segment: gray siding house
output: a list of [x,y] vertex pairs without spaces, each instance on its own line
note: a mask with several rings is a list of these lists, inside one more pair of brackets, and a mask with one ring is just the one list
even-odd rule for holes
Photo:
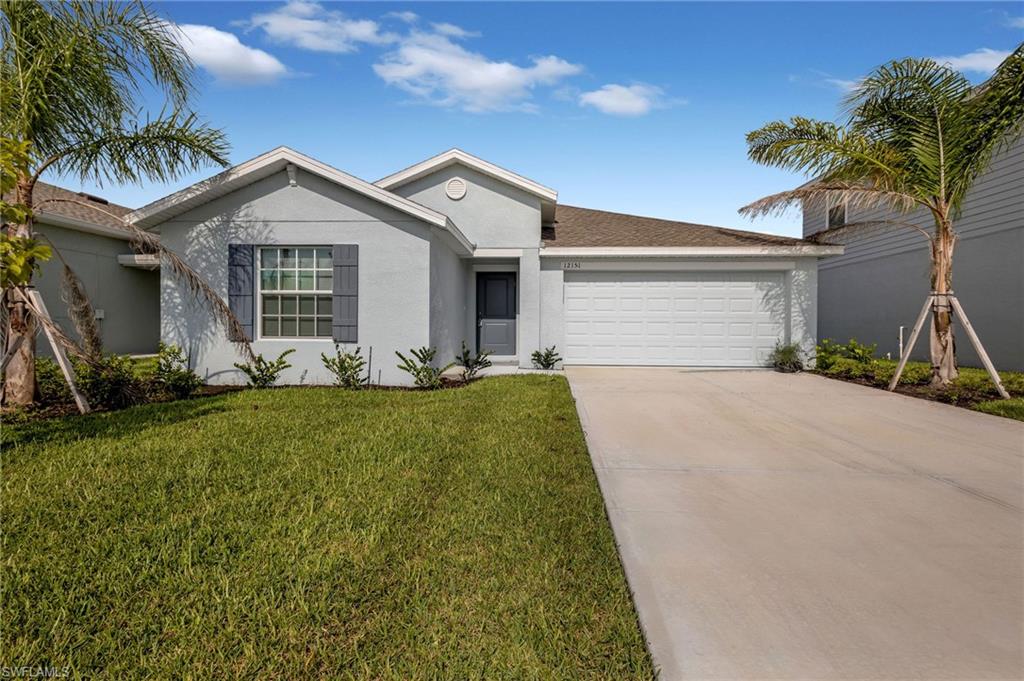
[[[35,284],[55,321],[68,332],[75,335],[62,295],[62,257],[81,280],[94,307],[106,351],[121,354],[148,354],[156,352],[159,339],[159,263],[155,257],[137,254],[131,248],[128,235],[117,227],[116,216],[126,215],[132,210],[86,194],[72,192],[56,186],[40,182],[35,186],[34,199],[37,205],[35,229],[56,251],[50,260],[42,264]],[[41,334],[36,347],[41,354],[53,355],[50,347]],[[72,200],[96,206],[97,210],[78,204],[46,202],[55,198]]]
[[[961,215],[954,224],[960,236],[954,253],[953,288],[994,363],[999,370],[1024,370],[1024,137],[993,158],[989,170],[978,179],[965,201]],[[903,326],[908,336],[929,290],[929,254],[927,242],[918,232],[906,228],[871,232],[847,241],[845,254],[821,262],[818,274],[818,337],[845,341],[851,338],[867,343],[877,343],[880,352],[898,356],[899,327]],[[803,237],[819,236],[826,242],[829,218],[824,209],[804,210]],[[955,329],[959,362],[968,366],[980,366],[980,360],[960,327]],[[852,211],[844,217],[848,223],[884,219],[884,211]],[[930,231],[934,228],[931,218],[922,211],[900,218]],[[927,337],[921,338],[912,358],[928,360]],[[844,207],[833,208],[833,219],[843,219]]]
[[[269,358],[295,347],[283,383],[327,383],[330,379],[319,358],[337,342],[373,351],[373,379],[386,384],[408,384],[409,376],[397,369],[394,352],[426,345],[436,347],[440,363],[451,360],[464,340],[471,348],[492,350],[496,361],[528,368],[533,350],[556,345],[567,364],[761,367],[777,342],[795,342],[810,350],[815,342],[818,259],[843,250],[797,239],[558,205],[555,190],[459,150],[450,150],[371,184],[283,146],[130,213],[136,224],[159,233],[163,244],[175,251],[202,274],[242,320],[255,351]],[[203,307],[171,277],[161,279],[161,338],[187,348],[200,374],[213,383],[241,383],[237,349]]]

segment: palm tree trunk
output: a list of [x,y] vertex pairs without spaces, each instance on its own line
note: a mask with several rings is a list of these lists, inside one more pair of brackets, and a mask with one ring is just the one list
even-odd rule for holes
[[[21,343],[5,371],[5,378],[0,403],[4,406],[25,406],[35,402],[37,395],[35,372],[36,340],[36,322],[24,301],[24,293],[18,289],[12,289],[4,292],[4,303],[7,307],[4,354],[21,338]],[[27,178],[20,178],[16,190],[16,202],[31,209],[33,183]],[[32,221],[31,217],[23,224],[13,226],[13,236],[32,237]]]
[[[940,294],[937,299],[932,315],[930,337],[930,352],[932,367],[931,387],[946,389],[958,376],[952,320],[952,314],[948,299]],[[943,219],[938,222],[937,237],[932,244],[932,290],[939,294],[952,293],[952,261],[955,244],[955,237],[951,225],[947,219]]]

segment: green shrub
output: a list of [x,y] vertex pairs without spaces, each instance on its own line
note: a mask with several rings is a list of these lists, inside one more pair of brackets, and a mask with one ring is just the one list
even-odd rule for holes
[[839,359],[848,359],[862,363],[872,362],[878,344],[866,345],[859,343],[855,339],[851,339],[847,344],[839,344],[832,340],[825,338],[816,346],[815,365],[819,371],[826,371]]
[[556,351],[556,345],[542,350],[533,351],[531,357],[533,365],[537,368],[547,370],[553,370],[557,364],[562,359]]
[[777,371],[785,373],[795,373],[803,370],[804,366],[802,358],[802,351],[797,344],[785,344],[777,343],[775,347],[768,358],[768,364]]
[[165,344],[160,342],[155,369],[153,373],[153,381],[156,388],[176,399],[183,399],[192,396],[203,383],[201,378],[189,368],[189,363],[181,348],[172,344]]
[[492,353],[486,350],[480,352],[474,356],[466,345],[465,341],[462,341],[461,352],[456,358],[455,364],[462,367],[461,375],[463,382],[468,382],[474,378],[479,371],[492,366],[492,363],[489,358]]
[[838,357],[833,360],[831,365],[823,373],[830,376],[849,379],[854,379],[873,378],[872,366],[855,360],[843,357]]
[[361,348],[357,346],[354,352],[343,351],[341,344],[335,343],[335,355],[331,357],[321,352],[321,358],[324,365],[335,377],[335,384],[340,387],[348,389],[359,389],[369,382],[369,376],[364,378],[362,374],[367,362],[361,355]]
[[443,367],[437,367],[432,364],[436,353],[436,349],[425,347],[417,349],[410,349],[413,358],[409,358],[396,350],[396,354],[402,362],[397,367],[413,376],[414,383],[417,387],[425,389],[435,389],[443,387],[441,376],[445,371],[455,365],[454,361]]
[[40,396],[40,404],[45,405],[50,405],[67,403],[72,401],[73,397],[64,375],[56,361],[45,357],[36,358],[35,366],[37,386]]
[[144,402],[147,397],[146,385],[136,375],[134,362],[130,357],[111,354],[92,364],[81,362],[76,365],[77,383],[93,408],[118,409]]
[[247,377],[250,388],[261,389],[272,387],[276,382],[281,372],[292,366],[284,358],[294,352],[294,347],[283,351],[273,363],[265,360],[261,354],[256,355],[251,363],[235,363],[234,366],[243,372]]

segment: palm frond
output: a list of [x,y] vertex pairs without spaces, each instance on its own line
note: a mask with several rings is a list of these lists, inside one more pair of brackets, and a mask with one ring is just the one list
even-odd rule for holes
[[81,340],[83,352],[98,361],[102,358],[103,346],[102,337],[95,316],[95,311],[85,291],[83,284],[75,272],[64,261],[61,291],[62,298],[66,304],[69,316]]
[[739,209],[739,213],[748,217],[758,217],[781,214],[791,207],[802,206],[806,211],[845,203],[850,210],[884,208],[900,212],[906,212],[920,205],[913,196],[898,192],[856,183],[835,181],[816,181],[795,189],[777,193],[759,199]]
[[980,174],[985,171],[994,155],[1019,139],[1024,132],[1024,43],[1021,43],[997,69],[993,76],[974,91],[964,104],[965,134],[953,162],[950,184],[950,193],[958,206]]
[[903,159],[886,146],[875,142],[866,136],[850,132],[831,122],[795,117],[788,122],[775,121],[747,134],[748,158],[761,164],[838,180],[870,177],[879,180],[898,176]]
[[74,144],[55,152],[49,161],[36,169],[36,177],[51,166],[59,173],[73,173],[84,180],[109,181],[116,183],[132,183],[144,180],[167,182],[212,163],[226,166],[228,148],[223,132],[200,121],[195,114],[175,113],[142,124],[79,131]]
[[155,85],[177,110],[184,108],[192,89],[193,67],[172,26],[152,13],[143,3],[136,0],[122,3],[70,1],[56,4],[37,0],[0,0],[0,107],[3,111],[2,129],[5,136],[31,141],[41,158],[49,158],[55,151],[71,146],[78,131],[111,125],[133,115]]

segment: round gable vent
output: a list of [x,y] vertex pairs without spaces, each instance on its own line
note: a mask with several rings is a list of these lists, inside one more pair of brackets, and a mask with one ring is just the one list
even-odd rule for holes
[[460,200],[467,194],[467,185],[465,181],[460,178],[456,177],[448,181],[445,186],[446,195],[453,200]]

